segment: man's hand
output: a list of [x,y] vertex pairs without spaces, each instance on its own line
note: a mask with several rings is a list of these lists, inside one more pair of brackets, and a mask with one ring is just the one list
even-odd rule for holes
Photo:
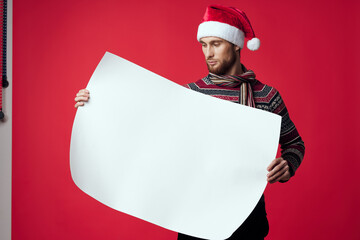
[[77,108],[79,107],[77,106],[83,106],[85,101],[86,102],[87,102],[90,96],[89,95],[89,91],[86,89],[81,89],[76,95],[75,99],[76,103],[74,107]]
[[274,183],[280,181],[288,181],[290,178],[291,177],[288,164],[287,161],[280,157],[273,160],[270,164],[267,169],[269,172],[267,175],[267,181],[270,183]]

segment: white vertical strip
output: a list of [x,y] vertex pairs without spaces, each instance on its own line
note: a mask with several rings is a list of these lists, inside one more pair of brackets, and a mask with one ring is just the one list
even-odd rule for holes
[[9,83],[9,87],[3,90],[3,110],[5,117],[4,121],[0,121],[0,240],[11,240],[11,193],[12,165],[12,92],[12,84],[13,86],[12,76],[12,15],[13,4],[12,0],[8,0],[7,7],[7,75]]

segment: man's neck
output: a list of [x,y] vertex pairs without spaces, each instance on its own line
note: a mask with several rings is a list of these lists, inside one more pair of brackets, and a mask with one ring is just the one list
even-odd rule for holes
[[244,73],[242,67],[242,65],[240,61],[236,61],[234,64],[225,75],[240,75]]

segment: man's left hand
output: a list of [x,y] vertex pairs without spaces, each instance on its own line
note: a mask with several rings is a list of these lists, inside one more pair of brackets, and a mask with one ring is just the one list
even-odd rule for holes
[[274,183],[280,181],[288,181],[290,178],[291,177],[288,164],[287,161],[281,157],[273,160],[270,164],[267,169],[269,172],[267,175],[267,181],[270,183]]

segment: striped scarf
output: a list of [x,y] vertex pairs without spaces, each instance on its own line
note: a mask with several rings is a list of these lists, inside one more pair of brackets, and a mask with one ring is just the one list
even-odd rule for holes
[[218,75],[211,73],[209,73],[208,78],[215,84],[219,86],[231,87],[235,88],[240,86],[239,97],[239,103],[245,105],[252,107],[255,107],[255,101],[254,103],[253,93],[252,89],[251,84],[253,84],[257,81],[255,78],[255,73],[251,70],[247,70],[242,64],[243,71],[244,73],[240,75]]

